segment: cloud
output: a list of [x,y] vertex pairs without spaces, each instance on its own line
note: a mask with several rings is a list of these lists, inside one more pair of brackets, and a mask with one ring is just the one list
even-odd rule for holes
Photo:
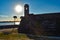
[[6,15],[0,15],[0,17],[9,17]]

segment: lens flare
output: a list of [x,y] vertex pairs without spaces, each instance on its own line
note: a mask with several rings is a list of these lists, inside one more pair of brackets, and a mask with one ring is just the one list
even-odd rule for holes
[[22,12],[22,6],[20,5],[16,5],[15,7],[15,11],[18,13]]

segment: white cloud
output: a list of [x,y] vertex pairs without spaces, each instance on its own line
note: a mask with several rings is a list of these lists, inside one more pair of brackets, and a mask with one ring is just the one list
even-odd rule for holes
[[6,15],[0,15],[0,17],[9,17]]

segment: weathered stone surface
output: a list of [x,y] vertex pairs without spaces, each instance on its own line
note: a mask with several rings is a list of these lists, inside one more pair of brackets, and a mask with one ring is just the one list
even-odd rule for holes
[[[24,6],[24,15],[25,13],[24,17],[21,17],[21,20],[20,25],[18,29],[19,34],[20,33],[31,34],[38,35],[42,35],[55,36],[60,36],[60,13],[49,13],[39,14],[33,15],[35,14],[29,14],[29,6],[30,5],[26,4]],[[27,8],[27,9],[26,10],[26,8]]]
[[28,17],[22,17],[22,19],[20,23],[20,25],[18,29],[19,33],[31,34],[42,35],[53,35],[51,36],[56,35],[60,35],[60,13],[47,13],[49,14],[45,14],[33,15],[29,14]]

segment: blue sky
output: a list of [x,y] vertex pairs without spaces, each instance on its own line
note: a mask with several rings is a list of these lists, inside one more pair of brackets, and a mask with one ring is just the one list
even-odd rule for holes
[[14,18],[11,18],[15,15],[17,15],[19,17],[23,15],[23,12],[19,13],[20,14],[15,13],[14,8],[14,6],[18,4],[23,6],[25,4],[29,4],[30,6],[30,13],[39,14],[47,13],[51,13],[54,12],[52,13],[56,12],[60,12],[60,0],[0,0],[0,21],[3,20],[3,21],[6,20],[12,20]]

